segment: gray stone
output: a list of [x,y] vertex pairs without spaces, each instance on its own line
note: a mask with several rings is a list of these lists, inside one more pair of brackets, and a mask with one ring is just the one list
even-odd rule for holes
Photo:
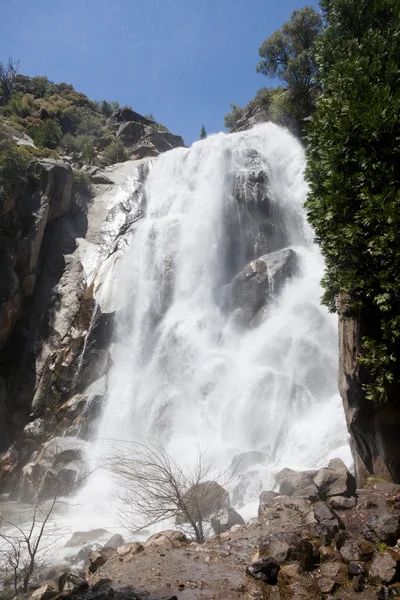
[[363,529],[366,539],[377,543],[378,541],[386,543],[391,546],[394,546],[400,536],[400,514],[383,513],[379,515],[373,515],[366,521],[366,525]]
[[121,546],[125,544],[125,542],[123,536],[119,534],[115,534],[105,543],[105,547],[110,548],[118,549]]
[[271,556],[281,565],[287,562],[295,562],[299,564],[303,570],[311,570],[314,564],[314,550],[310,541],[306,538],[297,533],[288,531],[274,534],[267,534],[261,541],[259,547],[260,556]]
[[269,585],[276,585],[278,580],[277,578],[280,570],[280,566],[278,562],[270,557],[262,558],[249,565],[246,570],[246,574]]
[[106,529],[99,528],[99,529],[90,530],[85,532],[75,532],[70,539],[66,542],[65,547],[75,547],[79,546],[100,540],[103,537],[108,533]]
[[263,452],[257,451],[249,451],[240,454],[234,455],[231,462],[230,469],[233,474],[240,473],[256,465],[265,464],[268,455]]
[[353,561],[348,564],[348,573],[349,577],[353,577],[366,574],[366,569],[364,565],[362,563],[358,562],[353,562]]
[[313,482],[313,478],[316,476],[316,471],[305,471],[303,472],[290,472],[285,475],[280,474],[280,480],[279,493],[285,495],[291,496],[297,492],[300,492],[306,488],[309,488],[309,491],[313,491],[318,498],[317,488]]
[[334,496],[354,496],[356,489],[356,483],[354,478],[345,465],[340,459],[332,459],[327,468],[323,468],[319,470],[314,478],[314,482],[317,487],[322,498],[328,498]]
[[332,508],[340,510],[345,510],[354,508],[357,504],[357,499],[354,497],[350,497],[350,498],[342,496],[334,496],[330,498],[329,499],[329,503]]
[[400,556],[388,551],[384,551],[376,556],[372,561],[369,573],[370,579],[374,581],[389,584],[394,581],[398,572],[400,561]]
[[360,560],[361,556],[357,541],[352,540],[346,540],[340,549],[340,555],[344,563],[349,564],[352,562],[356,562]]
[[217,535],[226,531],[230,530],[233,526],[238,525],[244,526],[246,524],[244,520],[238,512],[231,508],[226,508],[219,511],[211,517],[211,525],[214,531]]

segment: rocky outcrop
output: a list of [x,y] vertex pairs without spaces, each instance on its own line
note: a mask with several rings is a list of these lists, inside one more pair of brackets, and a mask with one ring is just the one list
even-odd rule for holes
[[398,441],[398,434],[400,427],[400,406],[396,392],[387,403],[381,404],[366,400],[363,388],[363,384],[368,382],[368,374],[362,367],[359,362],[362,338],[366,334],[367,326],[373,326],[366,315],[347,316],[346,311],[346,304],[343,298],[339,305],[339,388],[343,401],[347,424],[351,439],[351,445],[355,464],[357,483],[361,486],[369,474],[400,483],[400,445]]
[[[145,163],[131,161],[96,172],[98,184],[93,188],[94,198],[83,197],[73,187],[73,171],[67,162],[47,159],[39,162],[37,176],[26,194],[2,206],[1,234],[0,238],[2,278],[0,318],[2,351],[0,381],[0,450],[6,451],[13,440],[13,448],[0,456],[0,483],[5,491],[13,491],[13,495],[28,500],[38,492],[42,497],[46,489],[51,493],[55,479],[62,479],[64,489],[80,478],[82,466],[76,458],[55,475],[55,466],[44,453],[36,453],[39,446],[45,447],[51,438],[67,435],[69,440],[77,438],[80,447],[94,429],[107,388],[106,372],[110,361],[109,348],[112,338],[114,309],[107,295],[107,306],[101,289],[105,279],[116,267],[120,254],[118,242],[143,214],[143,196],[140,192],[131,198],[126,190],[123,210],[119,204],[124,196],[114,197],[114,183],[121,184],[128,175],[142,179],[147,167]],[[22,477],[18,483],[17,467],[23,467]]]

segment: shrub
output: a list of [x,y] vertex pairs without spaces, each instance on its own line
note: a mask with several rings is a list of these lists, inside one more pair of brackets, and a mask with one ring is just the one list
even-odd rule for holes
[[234,104],[230,104],[232,111],[224,116],[224,124],[225,128],[230,129],[232,129],[237,123],[244,113],[244,109],[239,106]]
[[58,122],[54,120],[49,119],[41,123],[38,127],[29,129],[29,133],[37,146],[43,146],[51,149],[55,149],[59,144],[62,138],[62,131],[60,126]]
[[121,140],[117,140],[113,142],[104,150],[103,155],[108,165],[128,160],[129,156],[128,152],[125,148]]

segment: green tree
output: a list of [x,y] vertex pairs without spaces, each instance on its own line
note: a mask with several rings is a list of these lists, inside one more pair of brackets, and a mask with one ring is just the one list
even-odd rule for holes
[[206,138],[207,136],[206,130],[204,125],[202,125],[200,136],[201,141],[202,140]]
[[234,104],[230,104],[231,109],[232,109],[230,113],[229,113],[224,116],[224,124],[225,128],[230,129],[232,129],[237,123],[244,113],[244,109],[243,108],[239,106]]
[[277,77],[287,83],[294,114],[299,119],[309,116],[315,108],[316,98],[319,92],[318,73],[318,68],[315,58],[315,41],[322,30],[323,24],[321,15],[312,6],[307,6],[299,10],[295,10],[292,14],[290,21],[286,22],[280,30],[274,32],[270,37],[265,40],[259,49],[259,54],[262,59],[257,66],[257,71],[269,77]]
[[103,153],[105,159],[108,165],[128,160],[129,156],[128,152],[124,146],[121,140],[117,140],[106,147]]
[[49,119],[41,123],[38,127],[32,128],[29,131],[29,135],[31,135],[34,141],[37,146],[43,146],[51,149],[55,149],[59,144],[62,138],[62,131],[61,127],[57,121]]
[[325,290],[323,300],[333,312],[339,295],[347,301],[349,311],[359,315],[364,329],[362,364],[369,380],[364,387],[367,399],[385,401],[399,384],[400,330],[400,31],[400,3],[396,0],[322,0],[321,5],[328,25],[319,42],[317,59],[323,91],[309,131],[308,144],[310,194],[306,206],[310,222],[314,228],[326,262],[326,270],[323,282]]

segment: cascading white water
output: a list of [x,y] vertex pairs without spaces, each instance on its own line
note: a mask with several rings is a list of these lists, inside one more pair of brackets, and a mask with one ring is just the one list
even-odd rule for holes
[[[242,133],[214,135],[188,149],[177,149],[160,156],[152,165],[145,185],[146,215],[136,226],[122,261],[113,292],[118,295],[121,308],[109,384],[109,393],[98,434],[97,456],[111,439],[130,440],[138,435],[161,439],[171,454],[190,465],[197,457],[197,444],[205,448],[219,470],[227,469],[234,455],[255,449],[266,453],[266,463],[236,477],[234,495],[248,517],[261,488],[272,489],[273,473],[284,467],[302,469],[323,466],[334,455],[350,462],[344,418],[336,383],[337,359],[336,319],[320,306],[322,261],[305,218],[303,206],[308,191],[304,178],[305,157],[301,144],[286,131],[272,124],[264,124]],[[250,260],[289,247],[297,253],[296,272],[276,295],[272,294],[253,320],[244,324],[238,316],[243,308],[225,302],[233,279]],[[94,499],[106,485],[104,475],[93,477],[86,491]]]

